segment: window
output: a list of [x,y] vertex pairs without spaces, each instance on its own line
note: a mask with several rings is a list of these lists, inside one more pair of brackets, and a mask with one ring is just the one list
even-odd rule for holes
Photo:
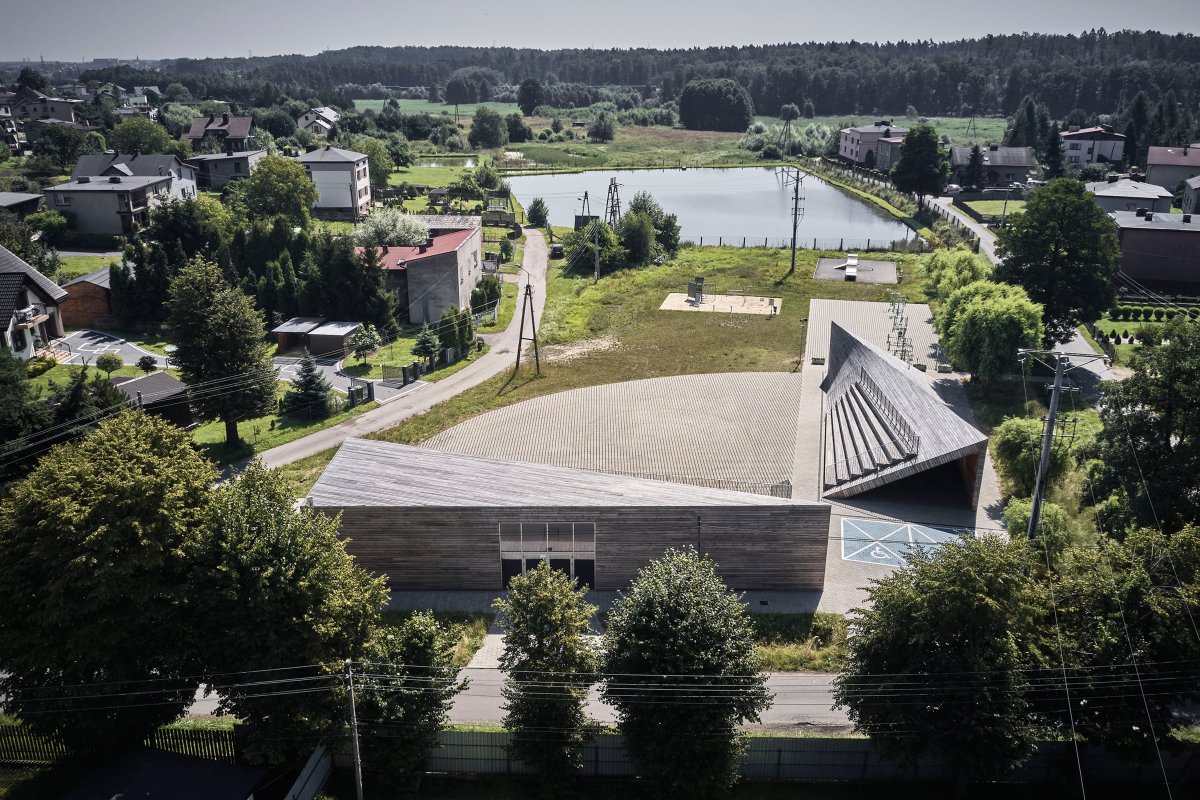
[[506,587],[512,578],[537,567],[542,560],[548,561],[553,569],[557,569],[590,588],[595,582],[595,523],[554,522],[550,523],[499,523],[499,532],[502,579]]
[[240,161],[235,161],[233,167],[235,168],[233,169],[234,173],[241,173],[242,169],[242,165]]
[[1068,150],[1081,150],[1081,144],[1077,142],[1073,142],[1069,144]]

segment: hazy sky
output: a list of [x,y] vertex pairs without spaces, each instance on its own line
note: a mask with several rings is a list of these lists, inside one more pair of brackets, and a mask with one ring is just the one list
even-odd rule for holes
[[1015,32],[1076,33],[1089,28],[1156,30],[1171,33],[1200,33],[1200,3],[1196,0],[1095,0],[1085,3],[1074,0],[863,0],[848,3],[820,0],[620,0],[501,3],[494,0],[247,0],[209,3],[175,0],[6,0],[0,27],[0,60],[33,59],[153,58],[312,53],[361,44],[390,46],[446,44],[531,47],[680,47],[796,41],[932,39],[945,40]]

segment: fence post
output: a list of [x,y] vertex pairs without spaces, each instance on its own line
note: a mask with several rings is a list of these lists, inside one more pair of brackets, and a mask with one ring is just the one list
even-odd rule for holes
[[746,245],[746,237],[743,237],[743,241],[742,248],[745,249]]
[[776,751],[775,780],[778,782],[781,778],[782,752],[782,748],[778,748]]

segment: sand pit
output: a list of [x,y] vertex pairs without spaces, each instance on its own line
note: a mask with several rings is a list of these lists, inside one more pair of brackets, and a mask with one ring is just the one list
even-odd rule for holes
[[729,313],[773,316],[781,312],[782,298],[764,297],[745,295],[732,295],[704,294],[702,303],[698,305],[685,293],[669,293],[659,310],[686,311],[695,311],[715,313]]

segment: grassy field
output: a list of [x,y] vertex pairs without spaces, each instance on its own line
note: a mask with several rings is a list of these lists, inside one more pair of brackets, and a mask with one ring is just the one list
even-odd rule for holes
[[751,153],[736,146],[741,134],[731,133],[695,131],[657,126],[653,127],[628,127],[616,129],[613,141],[606,143],[593,143],[584,138],[558,143],[533,142],[509,146],[510,150],[519,151],[523,157],[545,167],[557,169],[585,169],[631,167],[657,167],[700,166],[741,163],[759,163]]
[[[76,364],[58,364],[46,372],[30,380],[30,386],[36,392],[45,392],[49,390],[49,386],[52,381],[61,388],[65,388],[80,369],[87,369],[89,373],[89,379],[96,375],[106,376],[106,374],[93,367],[86,367]],[[147,374],[135,366],[127,365],[111,373],[111,377],[121,377],[136,378]],[[167,370],[170,375],[177,376],[175,370]]]
[[106,267],[115,262],[121,262],[119,257],[85,255],[83,256],[66,256],[61,258],[62,264],[58,276],[60,281],[69,280]]
[[[966,205],[982,215],[999,217],[1005,214],[1005,200],[983,200],[969,201]],[[1008,200],[1007,205],[1007,214],[1011,215],[1025,210],[1026,200]]]
[[441,166],[435,167],[414,166],[395,170],[389,177],[389,185],[398,186],[406,183],[434,187],[445,187],[451,185],[462,173],[467,168],[456,166]]
[[[410,364],[418,358],[411,352],[416,341],[414,332],[413,336],[400,337],[371,354],[365,362],[349,363],[345,364],[343,370],[349,376],[371,379],[383,379],[383,365],[398,366]],[[422,375],[421,380],[435,382],[451,375],[464,368],[486,353],[486,347],[483,351],[472,350],[467,357],[447,366]]]
[[[1003,139],[1007,126],[1007,120],[1003,118],[974,118],[974,130],[969,130],[973,118],[947,117],[933,117],[928,120],[937,130],[938,134],[949,136],[951,146],[998,143]],[[838,129],[848,126],[870,125],[879,120],[890,120],[895,127],[910,128],[917,124],[917,120],[905,118],[902,114],[819,116],[809,119],[803,117],[792,124],[803,127],[810,123]],[[760,115],[755,118],[765,124],[777,123],[779,118],[768,115]]]
[[836,671],[844,659],[847,633],[846,620],[840,615],[821,612],[817,614],[751,614],[761,669],[774,672],[815,671],[825,672]]
[[[432,103],[422,99],[397,99],[399,110],[403,113],[422,113],[455,115],[455,108],[454,104]],[[477,109],[482,106],[490,108],[503,116],[520,111],[519,107],[514,103],[487,102],[476,104],[459,104],[457,108],[460,120],[472,117]],[[354,104],[357,111],[373,110],[379,112],[384,108],[388,101],[379,99],[355,99]]]

